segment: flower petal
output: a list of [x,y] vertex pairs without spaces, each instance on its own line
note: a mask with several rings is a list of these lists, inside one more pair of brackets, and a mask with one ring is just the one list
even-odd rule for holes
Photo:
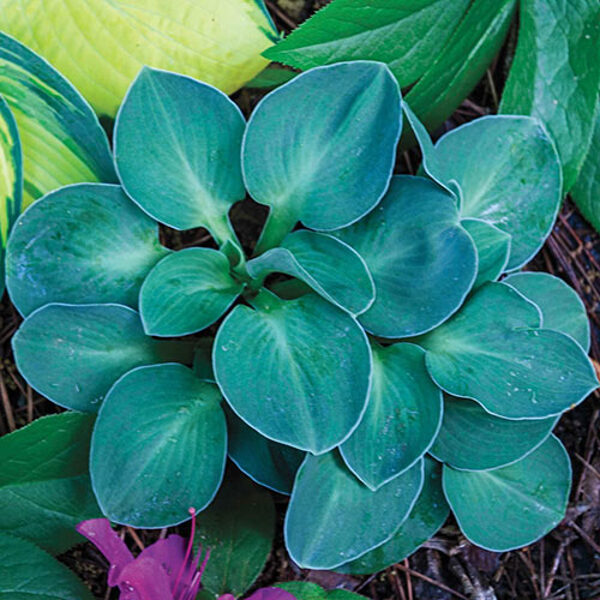
[[156,560],[150,557],[139,557],[126,565],[123,569],[118,583],[121,593],[120,600],[175,600],[170,587],[168,575]]

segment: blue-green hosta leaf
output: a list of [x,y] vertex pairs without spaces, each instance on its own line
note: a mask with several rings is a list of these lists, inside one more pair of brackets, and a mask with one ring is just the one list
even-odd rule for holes
[[433,182],[421,177],[399,176],[393,178],[390,189],[378,207],[358,223],[335,234],[348,243],[364,258],[375,281],[376,299],[370,309],[360,316],[360,322],[371,334],[386,338],[400,338],[419,334],[434,328],[448,318],[461,305],[475,278],[477,269],[476,251],[472,240],[460,224],[459,217],[453,198]]
[[115,128],[115,159],[120,179],[126,191],[142,208],[159,221],[177,229],[206,227],[219,243],[223,243],[232,236],[227,214],[232,204],[244,198],[245,192],[241,174],[240,148],[245,122],[239,108],[222,92],[202,82],[170,72],[143,68],[129,90],[117,117]]
[[502,281],[512,286],[540,308],[542,315],[543,328],[561,332],[570,336],[578,342],[586,352],[590,349],[590,326],[585,307],[581,299],[573,289],[562,280],[547,273],[537,272],[523,272],[510,275]]
[[[23,206],[27,206],[34,200],[52,190],[71,183],[100,181],[114,182],[116,178],[106,136],[91,108],[70,83],[44,60],[20,43],[0,32],[0,92],[10,107],[17,123],[22,145],[25,176]],[[3,1],[0,12],[0,29],[7,31],[2,22],[7,13],[7,3]],[[21,12],[22,6],[12,8]]]
[[326,590],[314,583],[306,581],[288,581],[290,582],[277,583],[274,587],[283,589],[293,595],[296,600],[364,600],[365,597],[342,589]]
[[436,144],[437,165],[443,167],[443,171],[438,170],[435,174],[445,181],[457,181],[461,191],[461,217],[485,220],[512,236],[512,241],[508,269],[515,269],[528,261],[539,250],[550,231],[560,205],[562,180],[559,160],[553,143],[538,120],[528,117],[491,116],[478,119],[451,131],[442,137]]
[[305,453],[286,445],[280,444],[262,436],[236,416],[231,410],[226,410],[228,425],[228,450],[229,456],[239,469],[252,479],[263,486],[283,494],[289,495],[292,490],[294,479],[297,471],[304,458]]
[[5,600],[94,600],[88,588],[77,578],[75,574],[36,545],[26,540],[4,533],[0,533],[0,555],[2,559],[0,563],[0,599]]
[[548,438],[559,417],[550,417],[542,419],[532,419],[510,420],[491,415],[478,404],[466,399],[446,396],[444,400],[444,413],[442,426],[430,453],[439,460],[455,468],[463,470],[486,470],[505,466],[515,462],[534,450]]
[[269,250],[247,264],[249,274],[254,278],[262,279],[272,272],[286,273],[305,282],[324,298],[355,315],[362,313],[374,302],[375,290],[373,280],[364,261],[357,252],[345,243],[331,236],[306,230],[301,230],[290,234],[284,239],[280,247]]
[[579,403],[599,385],[591,363],[578,343],[568,336],[552,330],[540,329],[541,316],[538,308],[510,286],[502,283],[486,283],[474,293],[457,315],[432,332],[419,339],[419,343],[427,350],[426,363],[430,374],[439,386],[452,395],[476,399],[489,413],[508,418],[540,418],[559,414]]
[[158,261],[169,252],[159,244],[157,224],[141,211],[128,199],[119,186],[102,184],[81,184],[66,187],[49,194],[29,208],[19,219],[10,238],[7,254],[7,287],[13,302],[20,312],[26,316],[39,307],[54,302],[75,303],[79,304],[113,302],[137,308],[139,290],[146,275]]
[[297,475],[285,522],[284,532],[287,549],[292,559],[302,568],[331,569],[357,558],[390,539],[397,531],[412,509],[423,485],[423,462],[419,461],[411,468],[374,492],[356,479],[335,451],[321,456],[313,456],[308,454]]
[[50,553],[58,554],[83,540],[75,531],[75,525],[83,520],[101,516],[91,488],[88,472],[89,444],[94,420],[92,416],[79,413],[68,412],[44,417],[23,428],[0,438],[0,461],[2,468],[0,475],[0,531],[23,537],[38,544]]
[[263,435],[275,441],[318,454],[324,453],[343,442],[357,425],[364,411],[368,397],[371,375],[371,354],[366,335],[352,316],[314,294],[308,294],[295,300],[285,301],[264,290],[253,301],[255,308],[238,305],[223,322],[215,339],[213,358],[216,379],[226,399],[236,414]]
[[571,483],[571,466],[567,452],[556,437],[550,436],[537,450],[512,465],[493,470],[472,472],[455,470],[445,465],[443,471],[444,493],[463,533],[472,543],[489,550],[497,552],[507,551],[533,543],[553,529],[565,516]]
[[431,445],[439,429],[442,416],[442,393],[431,380],[425,366],[425,353],[421,348],[412,344],[401,343],[383,347],[377,344],[372,344],[373,364],[373,379],[368,406],[358,427],[340,448],[343,457],[350,470],[371,489],[375,490],[410,467],[423,456]]
[[243,285],[232,278],[228,258],[219,251],[208,248],[188,248],[166,257],[155,266],[142,285],[140,293],[140,313],[146,334],[167,337],[182,336],[200,331],[215,322],[231,305],[243,289]]
[[58,405],[86,412],[96,412],[112,384],[121,376],[134,367],[166,361],[173,357],[173,342],[157,342],[145,335],[137,312],[125,306],[112,304],[90,305],[49,304],[33,312],[23,323],[13,338],[13,348],[18,369],[32,387]]
[[414,552],[440,529],[448,517],[450,511],[443,492],[441,476],[441,464],[425,456],[424,463],[424,483],[420,494],[409,515],[392,538],[380,546],[370,551],[359,558],[336,569],[338,571],[356,574],[368,574],[377,572],[399,562]]
[[187,520],[190,506],[200,511],[212,501],[222,481],[227,450],[225,417],[220,405],[221,398],[216,385],[199,380],[188,367],[171,363],[135,368],[120,378],[110,390],[99,412],[92,438],[90,469],[93,487],[103,513],[114,522],[142,528],[168,527]]
[[259,104],[250,118],[244,140],[242,161],[246,186],[254,200],[272,207],[267,228],[276,228],[279,235],[272,240],[262,239],[263,246],[276,246],[298,220],[308,227],[319,230],[331,230],[345,226],[359,219],[377,204],[387,189],[394,164],[396,147],[401,127],[401,98],[397,83],[385,64],[363,61],[316,68],[303,74],[266,96]]

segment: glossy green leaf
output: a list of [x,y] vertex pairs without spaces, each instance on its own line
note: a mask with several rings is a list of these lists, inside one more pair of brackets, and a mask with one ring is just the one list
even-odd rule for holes
[[[100,181],[113,183],[116,179],[106,136],[91,108],[70,83],[44,60],[15,40],[0,32],[0,92],[10,107],[17,123],[22,145],[25,178],[23,203],[24,207],[46,193],[67,184]],[[2,2],[0,13],[0,30],[6,31],[7,2]],[[24,7],[12,4],[11,9],[20,11]]]
[[434,331],[419,339],[419,343],[427,350],[426,361],[429,373],[440,387],[452,395],[476,399],[489,413],[508,418],[539,418],[556,415],[579,403],[599,385],[591,363],[578,343],[568,336],[558,332],[539,328],[541,320],[539,309],[511,287],[502,283],[486,283],[473,294],[458,314]]
[[125,195],[119,186],[102,184],[81,184],[66,187],[47,195],[24,213],[18,221],[11,236],[7,252],[7,287],[14,304],[23,315],[51,302],[84,303],[116,302],[137,308],[139,290],[144,278],[156,263],[169,252],[159,244],[157,224],[136,207]]
[[64,565],[53,558],[44,551],[29,541],[0,532],[0,555],[2,559],[0,563],[0,599],[5,600],[94,600],[88,588]]
[[362,313],[373,303],[375,296],[374,284],[365,262],[359,254],[345,243],[331,236],[306,230],[300,230],[288,235],[283,241],[280,247],[269,250],[247,264],[249,275],[262,281],[269,273],[276,272],[286,273],[305,282],[324,298],[355,315]]
[[284,530],[286,546],[291,558],[302,568],[331,569],[355,559],[390,539],[395,533],[411,511],[423,484],[423,462],[420,461],[411,468],[374,492],[360,482],[347,468],[335,451],[321,456],[313,456],[308,454],[297,475],[286,518]]
[[309,294],[295,300],[285,301],[264,290],[253,301],[256,308],[238,305],[222,323],[215,340],[213,358],[216,380],[230,406],[239,417],[269,439],[318,454],[326,452],[345,440],[360,420],[367,402],[371,375],[371,355],[366,336],[354,318],[316,295]]
[[275,530],[276,515],[273,500],[270,494],[253,483],[234,468],[229,468],[225,479],[213,503],[197,517],[197,539],[203,549],[210,549],[210,557],[202,576],[202,586],[208,592],[216,596],[228,593],[238,597],[250,587],[259,575],[264,567],[272,547]]
[[300,75],[290,82],[272,92],[261,101],[250,118],[244,140],[242,161],[246,186],[254,201],[271,206],[271,214],[258,251],[277,245],[299,219],[308,227],[319,230],[330,230],[345,226],[359,219],[376,205],[386,191],[394,164],[396,147],[401,128],[401,98],[397,83],[384,64],[362,61],[317,68]]
[[342,589],[326,590],[314,583],[305,581],[289,581],[291,582],[277,583],[275,587],[280,588],[292,594],[296,600],[356,600],[363,599],[365,597]]
[[228,448],[229,456],[240,470],[253,480],[263,486],[283,494],[291,494],[296,473],[304,458],[305,453],[286,445],[280,444],[262,436],[236,416],[231,410],[226,410],[228,425]]
[[444,413],[442,426],[430,453],[439,460],[455,468],[465,470],[487,470],[505,466],[515,462],[533,451],[548,438],[559,417],[550,417],[543,419],[508,420],[491,415],[478,404],[466,399],[446,396],[444,400]]
[[459,217],[453,198],[432,182],[421,177],[395,176],[390,189],[378,207],[358,223],[335,234],[349,244],[364,258],[375,281],[376,298],[371,308],[360,317],[360,322],[371,334],[386,338],[397,338],[420,334],[435,327],[444,321],[461,305],[475,278],[477,267],[476,251],[472,240],[460,224]]
[[110,390],[99,412],[92,438],[90,465],[92,484],[102,511],[112,521],[141,528],[167,527],[187,520],[190,506],[200,512],[212,501],[221,483],[225,465],[227,445],[226,420],[220,405],[221,398],[217,386],[197,379],[191,370],[180,364],[164,364],[135,368],[120,378]]
[[206,227],[220,244],[232,237],[227,215],[232,204],[244,198],[245,192],[241,174],[240,148],[245,122],[239,108],[222,92],[202,82],[175,73],[143,68],[130,88],[117,117],[115,128],[115,159],[120,179],[126,191],[142,208],[159,221],[176,229]]
[[563,169],[565,191],[569,190],[575,181],[589,148],[600,83],[600,4],[595,0],[521,0],[520,5],[520,30],[515,57],[502,96],[501,111],[506,113],[532,115],[539,118],[546,126],[557,145]]
[[471,472],[454,470],[446,465],[443,470],[443,484],[446,497],[463,533],[472,543],[489,550],[497,552],[507,551],[533,543],[553,529],[565,517],[571,483],[571,466],[567,452],[556,437],[552,436],[534,452],[512,465],[495,470]]
[[33,541],[52,554],[60,554],[83,539],[75,532],[75,525],[83,520],[101,516],[91,488],[88,471],[89,444],[94,420],[92,416],[79,413],[67,412],[61,414],[43,417],[23,428],[0,438],[0,461],[2,468],[0,475],[0,530]]
[[229,261],[223,253],[209,248],[188,248],[165,257],[149,274],[142,286],[140,293],[140,314],[146,333],[150,335],[168,337],[181,336],[201,331],[219,319],[235,300],[242,290],[244,285],[231,278]]
[[478,258],[478,271],[474,285],[474,289],[489,281],[495,281],[504,272],[509,260],[511,244],[511,236],[492,224],[478,219],[464,219],[460,222],[472,238],[476,246]]
[[414,552],[440,529],[448,517],[450,511],[443,492],[441,477],[441,465],[433,460],[426,457],[424,461],[424,484],[420,494],[410,514],[393,537],[388,541],[357,559],[336,569],[338,571],[356,574],[366,574],[375,573],[399,562]]
[[86,412],[96,412],[109,389],[119,377],[134,367],[161,362],[174,358],[171,342],[158,342],[145,335],[137,312],[122,305],[81,305],[49,304],[35,311],[25,320],[13,338],[13,348],[18,369],[32,387],[58,405]]
[[537,272],[523,272],[510,275],[502,281],[510,285],[539,307],[542,314],[543,327],[569,335],[579,343],[586,352],[590,349],[590,326],[585,306],[578,294],[567,284],[562,280],[547,273]]
[[440,138],[435,147],[438,163],[446,169],[442,177],[446,181],[456,180],[462,192],[461,216],[485,220],[512,236],[510,259],[507,268],[514,269],[528,261],[539,249],[550,232],[561,202],[561,177],[560,166],[554,145],[544,129],[537,120],[527,117],[491,116],[481,118],[455,129]]
[[16,4],[9,0],[0,2],[0,29],[9,33],[39,52],[76,85],[99,113],[114,116],[128,86],[143,65],[168,69],[196,77],[231,94],[268,64],[259,54],[271,45],[276,31],[261,1],[251,0],[188,1],[172,3],[161,0],[84,0],[65,0],[50,4],[45,0],[22,0]]
[[377,344],[372,344],[373,362],[373,380],[367,409],[358,427],[340,448],[343,458],[352,472],[371,489],[375,490],[409,468],[423,456],[433,442],[441,424],[442,412],[442,393],[430,379],[425,366],[425,353],[421,348],[412,344],[401,343],[383,347]]

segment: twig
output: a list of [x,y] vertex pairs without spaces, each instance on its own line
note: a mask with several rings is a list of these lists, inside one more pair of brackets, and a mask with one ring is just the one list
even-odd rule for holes
[[468,598],[462,594],[453,590],[449,587],[442,583],[434,580],[429,577],[414,570],[406,567],[402,564],[399,563],[394,566],[404,572],[409,572],[413,576],[423,580],[430,584],[451,594],[463,600],[468,600]]
[[7,424],[10,432],[15,431],[16,426],[13,413],[5,383],[3,378],[0,373],[0,394],[2,398],[2,402],[4,411],[6,416]]

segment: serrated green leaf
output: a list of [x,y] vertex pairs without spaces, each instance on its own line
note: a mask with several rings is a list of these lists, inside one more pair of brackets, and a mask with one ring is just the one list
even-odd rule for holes
[[291,581],[289,582],[277,583],[275,587],[280,588],[292,594],[296,600],[358,600],[365,597],[345,590],[338,589],[332,590],[325,590],[315,583],[303,581]]
[[93,488],[103,513],[114,522],[141,528],[167,527],[187,520],[190,506],[201,512],[213,499],[222,481],[227,451],[225,416],[220,406],[221,398],[217,386],[197,379],[191,370],[179,363],[140,367],[130,371],[117,381],[108,393],[98,415],[92,438],[90,461],[90,471]]

